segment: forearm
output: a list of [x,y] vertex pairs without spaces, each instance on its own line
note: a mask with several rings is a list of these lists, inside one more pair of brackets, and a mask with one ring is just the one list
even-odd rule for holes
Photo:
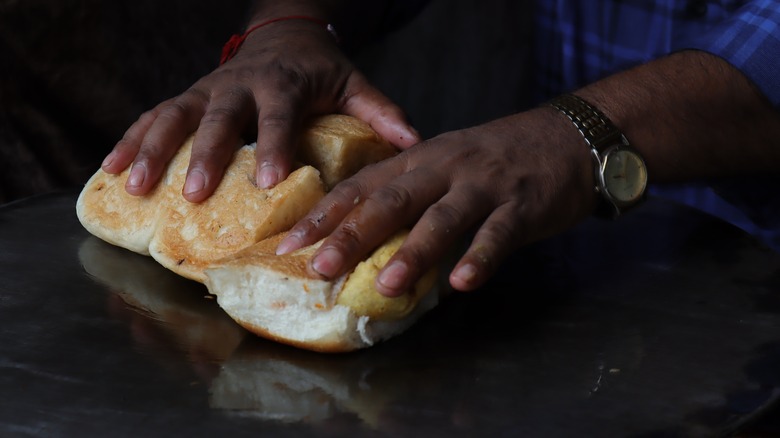
[[687,50],[610,77],[577,91],[579,95],[603,110],[626,135],[634,146],[644,155],[652,182],[664,182],[723,176],[780,171],[780,114],[740,72],[721,59],[703,52]]

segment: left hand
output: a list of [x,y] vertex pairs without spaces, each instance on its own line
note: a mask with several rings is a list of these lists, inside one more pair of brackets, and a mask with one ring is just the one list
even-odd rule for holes
[[305,217],[293,227],[288,237],[279,246],[278,253],[289,252],[327,237],[310,261],[310,269],[327,278],[333,278],[351,269],[376,247],[399,229],[413,226],[407,240],[377,276],[376,286],[381,294],[395,297],[411,289],[417,280],[447,254],[460,239],[476,227],[473,240],[450,274],[449,282],[456,290],[469,291],[479,287],[490,277],[508,255],[519,246],[565,230],[589,214],[595,205],[593,166],[588,146],[566,118],[551,108],[539,108],[471,128],[444,134],[413,147],[390,159],[368,167],[338,185]]

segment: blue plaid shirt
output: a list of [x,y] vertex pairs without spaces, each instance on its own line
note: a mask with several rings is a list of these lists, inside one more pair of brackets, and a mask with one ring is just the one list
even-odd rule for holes
[[[605,0],[540,0],[535,3],[535,88],[540,102],[562,92],[570,91],[616,72],[680,50],[697,49],[717,55],[737,68],[750,79],[776,108],[780,108],[780,1],[764,0],[747,1]],[[769,176],[668,187],[651,186],[651,193],[676,200],[723,218],[754,235],[771,247],[780,250],[780,179]]]
[[764,0],[747,1],[727,0],[716,1],[694,0],[600,0],[540,0],[535,2],[536,89],[540,92],[539,99],[546,99],[562,92],[569,91],[613,73],[676,51],[687,49],[698,49],[720,56],[744,73],[766,96],[774,106],[780,108],[780,1]]
[[[780,108],[780,0],[536,0],[534,4],[534,58],[533,83],[528,86],[538,102],[542,102],[558,94],[574,90],[611,74],[681,50],[690,49],[702,50],[720,57],[733,65],[749,78],[776,108]],[[760,181],[748,178],[718,183],[715,189],[705,182],[670,188],[653,186],[650,192],[683,202],[718,216],[750,232],[780,252],[780,186],[780,179],[769,176]],[[412,10],[427,0],[400,0],[393,3],[401,9]]]

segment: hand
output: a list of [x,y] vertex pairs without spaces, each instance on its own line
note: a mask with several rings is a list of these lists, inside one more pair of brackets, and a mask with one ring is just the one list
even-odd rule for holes
[[364,259],[369,252],[400,228],[413,227],[406,241],[378,275],[376,285],[381,294],[397,296],[411,289],[417,279],[440,260],[472,229],[476,231],[468,249],[449,276],[450,285],[461,291],[473,290],[485,282],[508,254],[519,246],[566,229],[590,213],[595,205],[594,178],[590,150],[578,132],[565,117],[551,108],[539,108],[473,128],[445,134],[406,150],[394,158],[368,167],[336,186],[309,214],[293,227],[288,237],[279,244],[278,253],[285,253],[326,238],[311,260],[310,269],[325,277],[332,278],[345,272]]
[[190,134],[197,130],[182,195],[191,202],[202,202],[215,190],[235,149],[243,144],[242,135],[257,129],[256,180],[259,187],[268,188],[285,179],[291,171],[297,135],[307,115],[339,112],[355,116],[367,122],[381,135],[402,149],[418,142],[420,138],[407,123],[403,112],[377,89],[371,86],[340,51],[331,35],[321,25],[301,20],[290,20],[261,27],[250,34],[235,57],[198,81],[184,93],[162,103],[142,115],[128,130],[104,161],[102,168],[109,173],[119,173],[133,163],[126,187],[127,192],[134,195],[143,195],[149,192],[160,178],[168,162]]

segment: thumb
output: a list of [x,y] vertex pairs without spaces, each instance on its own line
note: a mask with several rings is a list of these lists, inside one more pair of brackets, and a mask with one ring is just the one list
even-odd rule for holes
[[366,122],[381,136],[400,149],[405,149],[421,141],[420,135],[409,123],[403,110],[380,91],[369,83],[362,73],[354,71],[348,80],[345,87],[344,97],[340,110],[345,114],[356,117]]

